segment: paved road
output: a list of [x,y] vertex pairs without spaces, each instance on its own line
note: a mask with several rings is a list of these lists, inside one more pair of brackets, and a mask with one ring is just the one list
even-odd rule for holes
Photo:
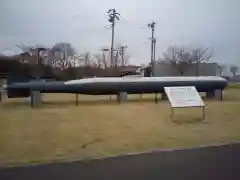
[[125,156],[114,158],[109,158],[102,160],[94,160],[86,162],[60,163],[39,165],[30,167],[23,167],[0,169],[0,180],[109,180],[186,180],[240,180],[240,144],[235,144],[229,145],[196,149],[169,151],[162,151],[129,156]]

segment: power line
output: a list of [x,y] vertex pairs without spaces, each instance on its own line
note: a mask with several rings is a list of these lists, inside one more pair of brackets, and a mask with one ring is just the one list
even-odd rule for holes
[[108,29],[112,27],[111,25],[105,25],[104,28]]
[[148,24],[143,24],[145,25],[142,24],[133,22],[126,20],[121,16],[120,17],[123,21],[121,22],[124,22],[131,26],[133,26],[137,28],[148,28]]

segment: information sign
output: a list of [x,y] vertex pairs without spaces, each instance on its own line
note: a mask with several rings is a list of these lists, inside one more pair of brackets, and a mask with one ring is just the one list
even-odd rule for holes
[[205,106],[205,105],[195,87],[193,86],[188,86],[184,87],[164,87],[170,103],[173,108],[190,107],[201,107]]

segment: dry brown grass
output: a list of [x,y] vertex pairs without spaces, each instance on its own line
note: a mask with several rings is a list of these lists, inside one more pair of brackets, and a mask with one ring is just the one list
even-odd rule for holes
[[108,97],[79,96],[79,105],[77,108],[74,102],[75,96],[66,94],[44,94],[44,104],[41,108],[35,109],[30,108],[28,102],[21,99],[15,100],[6,100],[0,104],[0,165],[13,165],[33,163],[39,163],[51,161],[56,161],[102,157],[120,154],[147,151],[162,148],[177,148],[192,147],[205,144],[213,144],[226,143],[240,140],[240,90],[234,90],[227,90],[224,95],[224,101],[205,101],[207,105],[206,112],[206,122],[200,122],[201,110],[197,108],[195,109],[185,109],[177,110],[173,122],[170,117],[170,107],[167,101],[161,101],[157,104],[153,103],[153,96],[145,95],[140,102],[139,95],[131,96],[130,103],[117,104],[116,101],[110,101]]

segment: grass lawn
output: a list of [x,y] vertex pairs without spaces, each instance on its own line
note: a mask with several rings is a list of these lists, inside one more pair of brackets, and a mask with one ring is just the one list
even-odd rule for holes
[[233,83],[229,83],[228,87],[232,89],[240,89],[240,83],[238,82],[231,82]]
[[153,96],[149,95],[144,95],[141,101],[139,95],[132,96],[129,102],[117,105],[116,101],[110,101],[108,97],[79,96],[79,106],[74,106],[75,95],[63,94],[47,94],[43,95],[44,104],[41,108],[35,109],[31,109],[27,101],[22,99],[8,100],[4,100],[0,105],[0,166],[11,165],[19,165],[33,163],[39,163],[53,161],[64,161],[80,159],[98,158],[115,155],[147,151],[163,148],[179,148],[192,147],[200,145],[205,145],[226,143],[240,140],[240,89],[229,89],[224,92],[224,101],[204,100],[207,105],[206,112],[206,122],[201,122],[201,108],[176,110],[175,118],[171,121],[170,114],[170,107],[167,101],[161,101],[157,104],[153,103]]

